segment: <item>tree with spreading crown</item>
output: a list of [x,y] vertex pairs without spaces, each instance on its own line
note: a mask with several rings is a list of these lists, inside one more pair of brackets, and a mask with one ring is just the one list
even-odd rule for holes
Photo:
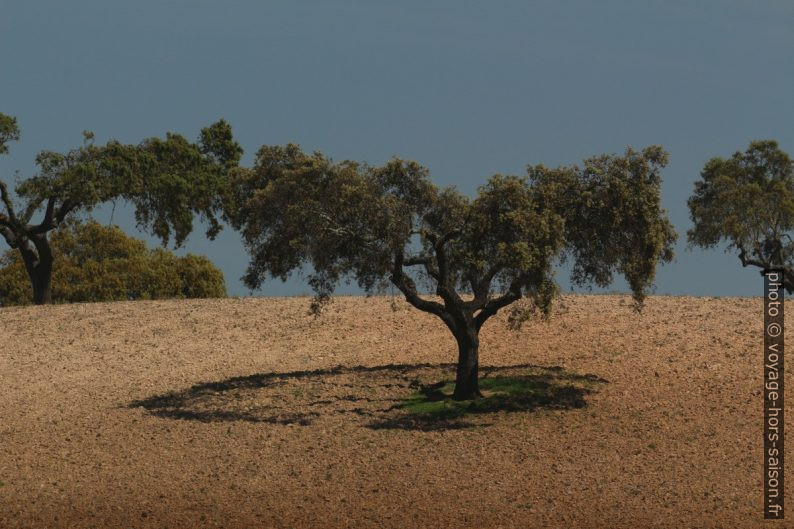
[[639,309],[654,278],[657,264],[671,261],[676,234],[660,204],[660,172],[667,162],[667,153],[657,145],[638,151],[628,148],[623,155],[603,155],[586,159],[582,167],[529,166],[525,176],[493,175],[472,198],[452,188],[440,188],[429,180],[428,170],[415,162],[393,159],[379,168],[351,161],[336,163],[321,153],[306,154],[296,145],[261,147],[253,167],[231,170],[225,201],[225,216],[242,235],[251,259],[244,280],[249,287],[258,288],[268,277],[286,279],[295,271],[305,271],[316,295],[312,307],[318,311],[340,281],[353,280],[367,292],[380,291],[392,283],[413,307],[439,317],[456,339],[459,354],[453,399],[464,400],[478,397],[479,332],[488,319],[525,296],[530,303],[510,316],[518,324],[537,308],[548,314],[555,293],[554,264],[570,258],[574,283],[607,286],[617,272],[627,279]]

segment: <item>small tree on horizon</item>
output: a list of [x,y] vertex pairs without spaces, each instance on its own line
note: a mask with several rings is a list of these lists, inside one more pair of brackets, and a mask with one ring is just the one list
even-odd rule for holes
[[745,152],[736,152],[728,159],[714,157],[705,164],[688,204],[694,226],[687,233],[689,245],[704,248],[712,248],[723,242],[727,242],[726,251],[736,250],[743,267],[754,266],[764,269],[784,268],[784,287],[788,293],[794,292],[794,186],[794,163],[787,153],[781,150],[775,140],[752,141]]
[[[553,279],[555,261],[571,258],[575,284],[608,285],[616,272],[628,279],[638,309],[653,281],[657,263],[671,261],[676,234],[660,205],[660,170],[667,164],[667,154],[657,145],[638,151],[628,148],[623,156],[605,155],[586,159],[583,167],[569,166],[551,169],[541,165],[528,167],[526,177],[495,175],[471,199],[452,188],[439,188],[428,179],[428,171],[416,162],[394,159],[377,168],[350,161],[335,163],[321,153],[306,154],[296,145],[261,147],[253,167],[233,170],[225,210],[227,219],[242,235],[251,259],[243,282],[255,290],[269,277],[285,279],[309,266],[308,282],[316,293],[313,309],[319,310],[340,281],[353,280],[369,294],[394,284],[413,307],[439,317],[457,339],[458,357],[454,399],[463,400],[478,397],[479,333],[486,321],[504,308],[527,296],[530,306],[511,315],[519,323],[536,308],[548,315],[557,287]],[[423,295],[421,284],[436,297]]]
[[[168,133],[165,138],[149,138],[136,145],[128,145],[112,140],[101,146],[94,145],[92,133],[84,132],[85,144],[66,153],[41,151],[36,158],[38,174],[17,183],[15,193],[22,203],[21,208],[10,194],[7,182],[0,178],[0,234],[11,248],[19,251],[32,287],[32,301],[38,305],[52,302],[51,283],[54,257],[47,235],[74,215],[89,212],[98,205],[116,200],[127,201],[134,206],[138,228],[159,237],[165,247],[172,237],[176,247],[181,246],[192,231],[194,216],[198,215],[209,224],[207,236],[213,239],[221,227],[215,213],[220,209],[226,172],[238,163],[242,150],[232,138],[231,127],[222,119],[201,131],[198,143],[191,143],[179,134]],[[0,113],[0,154],[7,154],[9,142],[20,140],[20,132],[15,118]],[[34,214],[43,210],[43,215],[37,223],[33,221]]]

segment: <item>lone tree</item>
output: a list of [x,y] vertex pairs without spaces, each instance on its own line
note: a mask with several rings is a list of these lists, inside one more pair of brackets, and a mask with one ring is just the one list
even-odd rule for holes
[[[52,300],[57,303],[90,302],[149,299],[225,297],[226,291],[223,273],[205,257],[190,254],[180,258],[164,248],[148,249],[144,241],[129,236],[116,226],[104,226],[93,220],[86,223],[68,219],[62,227],[52,232],[48,240],[54,259],[52,279]],[[30,283],[19,252],[11,249],[0,255],[0,305],[20,305],[30,303]]]
[[722,242],[728,242],[726,251],[736,250],[743,266],[755,266],[763,268],[784,268],[784,286],[787,292],[794,292],[794,242],[791,237],[794,226],[794,164],[789,156],[779,148],[776,141],[752,141],[745,152],[736,152],[728,159],[716,157],[708,161],[701,173],[701,179],[695,183],[694,194],[687,200],[694,227],[687,232],[690,245],[710,249]]
[[616,271],[627,278],[639,309],[654,278],[656,263],[670,261],[676,235],[659,204],[660,169],[666,165],[667,155],[661,147],[649,147],[640,152],[628,148],[623,156],[607,155],[587,159],[582,167],[529,167],[526,177],[494,175],[472,199],[451,188],[441,189],[428,180],[428,171],[415,162],[394,159],[379,168],[348,161],[335,163],[321,153],[307,154],[292,144],[285,146],[264,146],[258,151],[254,167],[233,170],[225,217],[241,232],[251,258],[244,281],[251,288],[257,288],[270,276],[285,279],[295,271],[311,269],[307,279],[316,293],[313,309],[318,310],[341,280],[354,280],[367,292],[379,291],[392,282],[412,306],[439,317],[453,334],[459,347],[454,399],[463,400],[479,397],[478,374],[479,331],[487,320],[524,296],[529,297],[528,307],[513,314],[514,321],[525,319],[527,313],[540,308],[547,314],[557,287],[553,280],[553,266],[558,259],[572,258],[574,283],[607,286]]
[[[166,246],[172,235],[178,248],[192,231],[193,218],[197,214],[209,223],[208,236],[214,237],[221,228],[215,214],[221,206],[222,189],[227,171],[238,163],[242,150],[232,138],[230,126],[222,120],[202,130],[198,143],[191,143],[181,135],[168,133],[164,139],[149,138],[136,145],[127,145],[113,140],[100,147],[93,144],[93,134],[85,132],[85,144],[64,154],[44,150],[36,157],[39,173],[16,184],[16,196],[22,200],[22,206],[18,208],[4,180],[0,180],[0,233],[10,247],[19,251],[32,287],[34,304],[42,304],[52,302],[51,282],[54,256],[47,235],[71,216],[91,211],[95,206],[112,201],[122,200],[133,204],[139,228],[156,235]],[[8,153],[8,142],[19,140],[20,134],[15,118],[0,113],[0,154]],[[43,215],[37,222],[33,221],[34,214],[43,210]]]

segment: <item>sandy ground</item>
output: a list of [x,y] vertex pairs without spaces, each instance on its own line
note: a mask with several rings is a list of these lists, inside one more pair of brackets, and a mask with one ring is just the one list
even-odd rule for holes
[[122,303],[0,309],[0,528],[164,527],[581,528],[794,527],[794,523],[762,521],[762,299],[651,297],[642,316],[634,314],[624,296],[565,296],[550,322],[529,322],[519,333],[507,330],[503,316],[490,321],[481,334],[483,366],[533,365],[523,368],[562,385],[565,373],[602,379],[584,397],[587,406],[539,406],[531,412],[480,414],[463,427],[420,428],[404,422],[394,403],[412,393],[417,383],[431,383],[451,374],[443,364],[454,361],[454,342],[440,321],[400,303],[393,312],[388,298],[337,298],[320,320],[307,315],[307,298],[241,299]]

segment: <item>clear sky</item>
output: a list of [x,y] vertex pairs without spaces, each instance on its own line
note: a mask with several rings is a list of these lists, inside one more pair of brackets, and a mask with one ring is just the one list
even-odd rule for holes
[[[171,130],[195,139],[200,128],[222,117],[229,121],[246,152],[246,165],[261,144],[299,143],[307,150],[320,150],[336,159],[356,159],[378,165],[394,155],[417,160],[429,168],[434,181],[471,193],[493,173],[523,174],[526,164],[569,165],[591,155],[660,143],[672,154],[663,176],[663,204],[680,235],[676,261],[659,269],[656,293],[718,296],[761,295],[762,279],[756,269],[743,269],[734,254],[686,249],[685,234],[690,225],[686,201],[706,159],[745,149],[750,140],[774,138],[794,156],[794,3],[789,0],[572,1],[366,0],[139,0],[132,2],[101,0],[4,0],[0,6],[0,112],[17,116],[24,137],[0,163],[0,176],[11,179],[14,170],[31,175],[34,155],[41,149],[64,150],[81,144],[83,129],[95,131],[98,143],[113,138],[130,143]],[[200,231],[191,235],[185,250],[207,255],[223,269],[231,295],[249,295],[239,280],[248,261],[238,235],[227,228],[215,242],[207,242]],[[297,280],[268,282],[256,295],[291,295],[310,291]],[[135,230],[130,209],[119,208],[114,218],[128,233],[147,238]],[[110,221],[109,207],[94,212],[100,222]],[[611,290],[627,291],[624,283],[617,282]],[[566,273],[558,281],[568,290]]]

